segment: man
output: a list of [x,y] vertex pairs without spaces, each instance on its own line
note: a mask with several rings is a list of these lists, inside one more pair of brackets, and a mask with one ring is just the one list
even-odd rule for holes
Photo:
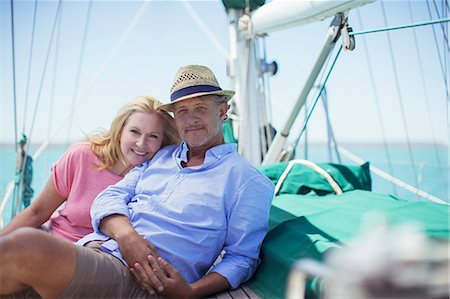
[[[236,144],[225,144],[221,126],[228,109],[227,102],[235,92],[221,89],[213,73],[205,66],[184,66],[177,71],[171,91],[171,103],[162,107],[174,113],[179,133],[184,141],[180,146],[172,146],[161,149],[152,160],[132,170],[122,181],[99,194],[92,207],[91,213],[94,232],[78,242],[80,246],[61,241],[36,230],[22,229],[0,239],[0,294],[9,294],[20,291],[28,284],[43,297],[147,298],[153,296],[198,298],[236,287],[252,276],[259,262],[258,256],[262,241],[268,229],[268,218],[274,187],[272,183],[236,153]],[[210,268],[222,250],[225,252],[221,261]]]

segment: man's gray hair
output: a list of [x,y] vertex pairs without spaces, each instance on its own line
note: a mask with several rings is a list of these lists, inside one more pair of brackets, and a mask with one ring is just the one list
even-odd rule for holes
[[218,107],[222,105],[223,104],[227,104],[228,100],[225,96],[215,96],[215,100],[216,104]]

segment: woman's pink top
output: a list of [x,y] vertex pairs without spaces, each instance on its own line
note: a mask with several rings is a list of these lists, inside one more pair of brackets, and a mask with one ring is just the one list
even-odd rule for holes
[[93,231],[91,224],[90,210],[92,203],[98,194],[107,187],[119,181],[122,177],[114,174],[108,170],[100,170],[97,168],[100,163],[98,158],[92,151],[89,142],[82,142],[73,146],[67,151],[63,155],[52,167],[52,177],[57,191],[62,197],[66,198],[65,206],[60,210],[55,212],[50,219],[50,231],[52,235],[74,242]]

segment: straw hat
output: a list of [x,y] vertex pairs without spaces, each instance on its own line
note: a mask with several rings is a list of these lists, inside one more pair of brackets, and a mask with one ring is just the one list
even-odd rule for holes
[[189,65],[179,68],[176,74],[170,91],[171,95],[171,102],[161,106],[162,109],[167,110],[172,110],[172,104],[195,97],[210,95],[216,95],[223,96],[230,100],[235,93],[235,91],[229,90],[222,90],[213,72],[207,67],[199,65]]

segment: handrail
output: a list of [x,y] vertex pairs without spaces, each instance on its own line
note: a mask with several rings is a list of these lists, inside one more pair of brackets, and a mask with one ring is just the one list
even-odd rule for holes
[[337,183],[328,172],[313,162],[308,160],[296,159],[297,160],[293,160],[289,161],[288,165],[280,177],[275,187],[275,191],[274,194],[277,195],[289,173],[295,164],[301,164],[306,166],[315,171],[324,177],[330,185],[335,193],[338,195],[343,193],[342,189],[340,187]]

